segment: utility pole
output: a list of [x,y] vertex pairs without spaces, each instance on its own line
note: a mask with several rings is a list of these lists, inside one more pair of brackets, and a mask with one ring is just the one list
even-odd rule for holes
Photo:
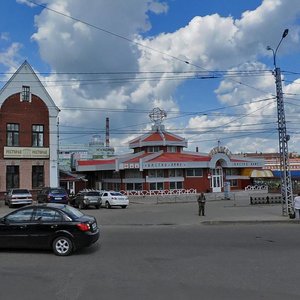
[[60,187],[60,172],[59,167],[60,169],[59,164],[59,151],[60,153],[59,144],[60,140],[59,131],[59,116],[57,119],[57,187]]
[[290,138],[286,131],[286,124],[284,106],[282,87],[281,72],[280,68],[276,64],[276,54],[279,47],[282,41],[288,34],[288,29],[285,29],[278,45],[277,46],[275,52],[269,45],[266,50],[271,50],[273,53],[274,69],[274,73],[276,88],[277,109],[278,119],[279,148],[280,163],[281,179],[281,187],[282,209],[282,215],[290,215],[294,213],[293,196],[290,167],[289,162],[288,142]]

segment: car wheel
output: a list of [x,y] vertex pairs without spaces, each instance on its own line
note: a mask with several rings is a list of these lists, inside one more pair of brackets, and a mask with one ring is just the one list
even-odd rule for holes
[[81,210],[85,208],[85,206],[83,202],[81,200],[78,205],[78,208]]
[[100,209],[100,205],[95,205],[96,210],[97,209]]
[[125,205],[120,206],[124,209],[128,206],[126,205]]
[[111,207],[110,203],[107,201],[106,200],[105,207],[108,209],[112,208]]
[[13,208],[13,204],[12,206],[11,202],[8,202],[8,206],[9,208]]
[[65,256],[69,255],[72,251],[73,247],[73,245],[70,239],[64,236],[59,236],[61,237],[57,237],[53,242],[52,246],[54,254],[60,256]]

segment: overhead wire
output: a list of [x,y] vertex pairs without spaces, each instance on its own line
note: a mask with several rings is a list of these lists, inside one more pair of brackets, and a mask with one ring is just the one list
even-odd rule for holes
[[[209,76],[202,76],[201,79],[205,79],[220,78],[221,76],[217,71],[212,71],[205,68],[201,66],[198,66],[190,62],[189,59],[182,59],[165,52],[155,49],[149,46],[136,41],[100,27],[61,12],[42,4],[36,3],[35,1],[27,0],[29,2],[33,4],[63,16],[77,22],[79,22],[108,34],[124,40],[146,49],[152,51],[159,53],[163,55],[182,62],[186,64],[206,71],[207,72],[212,72],[213,75]],[[237,81],[229,77],[243,76],[243,73],[233,73],[229,71],[226,71],[221,75],[225,78],[225,72],[226,72],[228,78],[234,82],[256,90],[260,92],[266,92],[257,88],[244,83],[240,81]],[[156,78],[136,78],[118,79],[110,79],[109,83],[119,83],[128,82],[127,79],[130,82],[136,82],[140,80],[162,80],[162,77]],[[199,79],[192,76],[182,76],[182,78],[176,77],[163,78],[163,80],[176,80]],[[214,130],[216,130],[219,128],[250,115],[258,110],[245,114],[221,126],[217,126]],[[99,79],[97,80],[81,80],[80,85],[92,83],[99,84]],[[271,72],[268,70],[262,70],[261,74],[255,74],[255,76],[262,76],[262,72]],[[247,76],[253,76],[253,71],[252,73],[248,72]],[[74,108],[68,108],[71,109],[76,109]],[[262,109],[261,107],[257,110]]]

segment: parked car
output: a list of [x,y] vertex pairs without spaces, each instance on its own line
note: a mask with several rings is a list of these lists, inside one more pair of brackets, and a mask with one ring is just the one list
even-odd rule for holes
[[44,187],[37,195],[37,202],[40,203],[59,203],[68,204],[68,195],[65,189],[60,187],[52,188],[54,187]]
[[94,243],[99,239],[100,233],[96,219],[91,216],[85,215],[80,211],[68,205],[52,203],[40,204],[23,207],[16,210],[1,218],[0,219],[0,247],[9,249],[13,248],[48,249],[52,249],[54,253],[59,256],[65,256],[70,254],[77,249],[88,246]]
[[102,200],[102,204],[104,204],[106,208],[110,208],[113,206],[121,206],[122,208],[126,208],[129,204],[129,200],[127,196],[124,195],[119,192],[113,191],[103,191],[101,195]]
[[14,189],[9,189],[5,194],[5,205],[7,205],[11,208],[15,205],[28,205],[33,203],[32,194],[28,191],[30,190],[26,189],[12,188]]
[[102,201],[100,191],[80,191],[80,192],[76,194],[74,198],[72,200],[72,205],[79,208],[79,209],[83,209],[88,207],[93,206],[98,209],[101,207]]

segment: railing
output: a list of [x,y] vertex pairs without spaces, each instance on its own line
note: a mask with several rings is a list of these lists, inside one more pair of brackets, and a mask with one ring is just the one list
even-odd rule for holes
[[254,195],[250,196],[250,203],[251,205],[260,204],[271,204],[282,203],[282,199],[281,195],[276,196],[272,195],[266,195],[268,196],[262,195]]
[[255,186],[247,185],[249,186],[245,187],[245,191],[268,191],[268,186],[266,185],[253,185]]
[[121,190],[120,192],[125,195],[130,196],[149,196],[168,195],[181,195],[196,194],[198,190],[194,189],[178,189],[176,190],[142,190],[138,191],[134,190],[135,191],[129,191]]

